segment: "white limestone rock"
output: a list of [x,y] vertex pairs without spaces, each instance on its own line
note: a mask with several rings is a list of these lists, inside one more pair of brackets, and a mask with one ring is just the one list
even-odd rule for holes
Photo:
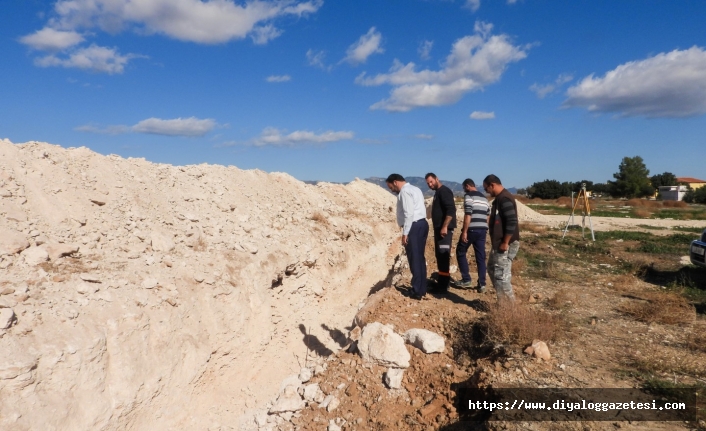
[[423,329],[413,328],[404,333],[404,338],[407,342],[421,350],[425,353],[442,353],[445,349],[445,341],[443,337],[431,331]]
[[4,330],[10,328],[16,319],[14,311],[10,308],[0,308],[0,329]]
[[54,261],[62,257],[70,255],[79,251],[79,246],[57,243],[48,243],[42,246],[47,252],[51,261]]
[[151,232],[150,236],[152,249],[158,252],[170,252],[175,248],[175,244],[172,236],[166,233],[161,231],[156,230]]
[[401,388],[401,385],[404,374],[404,370],[396,368],[388,368],[384,376],[384,381],[388,388],[393,389],[397,389]]
[[269,413],[271,414],[287,412],[295,412],[303,409],[306,405],[304,401],[298,393],[296,387],[290,384],[283,389],[274,405],[270,408]]
[[99,290],[98,286],[94,283],[84,282],[86,281],[82,281],[75,284],[75,288],[78,293],[84,295],[97,292]]
[[49,260],[49,255],[47,251],[43,248],[39,247],[29,247],[23,251],[21,255],[24,259],[25,263],[31,266],[35,266],[45,262]]
[[392,327],[376,322],[372,322],[364,327],[358,345],[358,349],[362,358],[367,361],[374,362],[382,366],[398,368],[405,368],[409,367],[410,355],[405,346],[404,339],[393,331]]
[[30,245],[25,236],[25,235],[11,229],[0,228],[0,256],[9,255],[13,255],[27,249]]

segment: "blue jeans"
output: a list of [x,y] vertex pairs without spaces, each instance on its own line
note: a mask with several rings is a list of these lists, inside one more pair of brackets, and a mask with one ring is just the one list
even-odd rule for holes
[[498,302],[502,302],[506,300],[514,302],[514,295],[511,280],[512,276],[511,272],[512,264],[519,250],[520,242],[516,241],[509,244],[509,248],[505,253],[495,249],[492,249],[489,257],[487,270],[497,294]]
[[456,249],[456,255],[458,264],[462,277],[462,281],[467,282],[471,282],[472,278],[470,274],[469,266],[467,258],[467,253],[469,246],[473,247],[478,274],[478,285],[482,286],[486,286],[486,257],[485,246],[487,234],[487,229],[468,229],[467,234],[468,242],[464,243],[459,239]]

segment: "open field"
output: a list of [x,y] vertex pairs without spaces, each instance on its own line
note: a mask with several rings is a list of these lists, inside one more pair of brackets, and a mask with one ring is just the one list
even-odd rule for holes
[[[659,201],[640,199],[623,200],[598,198],[590,200],[591,214],[598,217],[623,217],[645,219],[697,220],[706,220],[706,206],[697,204],[687,204],[683,202]],[[572,206],[570,197],[563,197],[555,200],[529,199],[521,199],[522,202],[541,214],[554,215],[570,215]],[[580,205],[576,211],[580,213]]]

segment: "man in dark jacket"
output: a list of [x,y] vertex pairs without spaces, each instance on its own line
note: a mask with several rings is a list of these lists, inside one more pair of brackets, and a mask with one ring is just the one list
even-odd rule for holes
[[496,290],[498,302],[514,302],[514,295],[511,283],[511,273],[512,263],[518,252],[520,244],[518,212],[514,197],[503,187],[499,178],[491,174],[484,179],[483,184],[484,190],[494,198],[492,205],[489,223],[490,235],[492,247],[487,266],[488,274]]
[[429,188],[435,191],[432,207],[432,221],[434,232],[435,254],[438,267],[438,283],[436,288],[430,291],[440,293],[447,293],[450,280],[450,265],[451,247],[453,232],[456,226],[456,210],[453,193],[450,189],[442,184],[434,173],[427,173],[425,179]]

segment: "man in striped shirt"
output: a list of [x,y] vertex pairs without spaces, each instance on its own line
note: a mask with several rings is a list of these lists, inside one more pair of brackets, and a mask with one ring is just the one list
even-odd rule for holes
[[485,291],[486,279],[486,259],[485,246],[488,229],[488,221],[490,213],[490,205],[484,194],[478,191],[473,180],[469,178],[462,183],[465,192],[464,201],[464,217],[461,235],[456,248],[456,253],[459,269],[463,278],[455,285],[460,288],[470,288],[472,283],[467,256],[468,247],[473,247],[478,274],[477,290],[481,293]]
[[514,295],[511,280],[511,273],[512,263],[518,253],[520,244],[518,212],[514,197],[503,187],[499,178],[491,174],[486,177],[483,182],[484,190],[494,198],[491,209],[491,215],[489,221],[489,228],[492,247],[488,262],[488,273],[496,290],[498,302],[514,302]]

